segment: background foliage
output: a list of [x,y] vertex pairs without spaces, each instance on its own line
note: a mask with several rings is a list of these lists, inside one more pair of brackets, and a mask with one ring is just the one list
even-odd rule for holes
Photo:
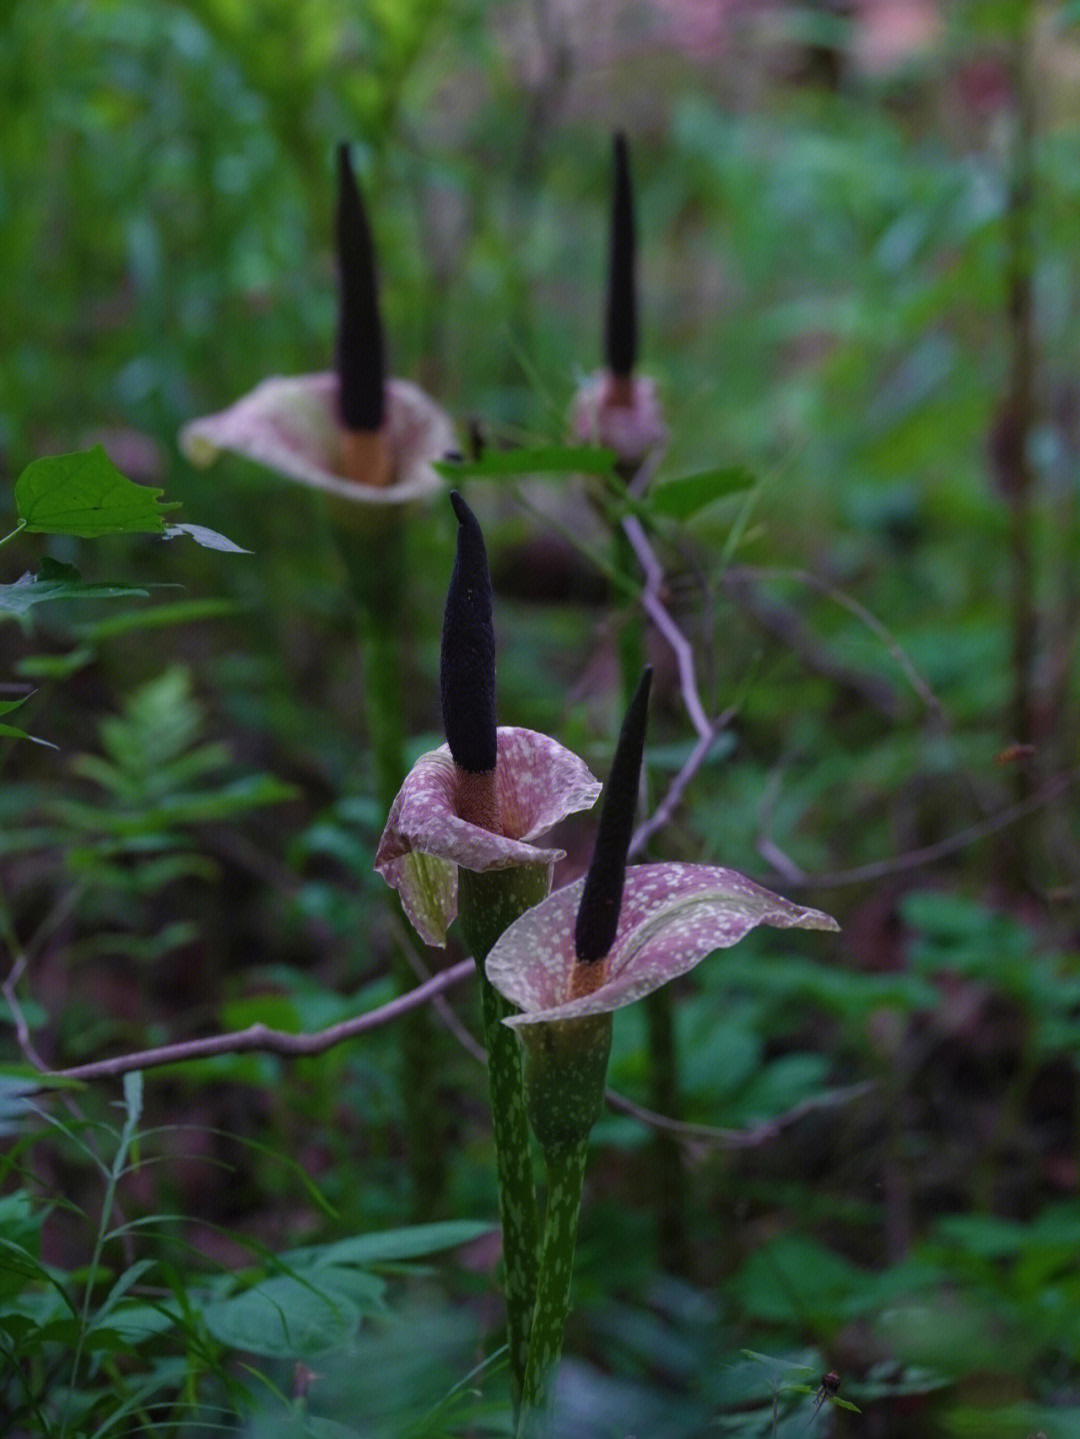
[[[658,479],[744,466],[754,487],[683,518],[653,520],[672,612],[693,641],[706,711],[735,711],[656,852],[731,864],[840,917],[837,941],[758,935],[686,981],[677,1008],[685,1201],[680,1255],[661,1247],[655,1141],[640,1120],[612,1110],[597,1129],[557,1428],[561,1436],[842,1433],[863,1436],[1072,1434],[1080,1390],[1076,905],[1080,852],[1069,787],[1076,767],[1077,483],[1077,6],[1009,3],[798,5],[428,3],[14,2],[0,31],[0,209],[6,276],[0,374],[0,465],[10,485],[33,458],[103,443],[118,466],[253,553],[229,556],[140,536],[90,541],[20,535],[0,552],[5,584],[49,557],[94,582],[142,585],[147,598],[53,603],[2,615],[0,693],[55,751],[0,734],[0,931],[6,948],[0,1036],[10,1077],[35,1053],[50,1068],[254,1022],[313,1029],[385,1001],[393,953],[434,966],[388,909],[370,863],[379,831],[348,588],[319,501],[235,460],[197,474],[177,455],[176,430],[271,375],[326,368],[333,339],[332,155],[339,138],[353,140],[375,227],[392,364],[497,443],[558,442],[576,380],[598,363],[611,128],[629,131],[638,201],[645,369],[662,379],[673,440]],[[435,1049],[443,1189],[431,1213],[414,1214],[393,1030],[300,1062],[236,1055],[114,1084],[28,1100],[13,1076],[0,1092],[6,1141],[0,1206],[0,1412],[11,1435],[201,1434],[224,1423],[258,1436],[506,1433],[490,1223],[494,1197],[481,1068],[462,1039],[477,1029],[469,988],[455,992]],[[552,730],[604,773],[620,696],[613,645],[624,603],[566,533],[605,551],[604,525],[563,480],[471,481],[497,574],[501,721]],[[437,628],[452,551],[452,516],[436,504],[408,532],[407,719],[417,752],[437,733]],[[664,643],[648,638],[660,674],[648,782],[654,804],[694,740]],[[1016,542],[1029,538],[1035,647],[1025,733],[1016,727]],[[645,1019],[631,1010],[617,1024],[611,1084],[640,1103],[651,1096]],[[1029,154],[1016,146],[1019,57],[1038,103]],[[861,1414],[811,1405],[828,1368]],[[568,879],[587,855],[586,819],[565,831]],[[1017,410],[1016,354],[1028,343],[1034,382]],[[1025,338],[1016,275],[1030,280],[1035,319]],[[1016,429],[1030,481],[1023,507],[1015,484]]]

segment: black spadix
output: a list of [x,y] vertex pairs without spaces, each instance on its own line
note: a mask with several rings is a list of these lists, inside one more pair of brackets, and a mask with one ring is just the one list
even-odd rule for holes
[[456,765],[470,774],[495,770],[497,753],[495,693],[495,648],[492,621],[492,594],[485,543],[478,521],[459,493],[453,490],[449,496],[459,523],[456,558],[445,605],[441,654],[441,698],[444,732]]
[[340,419],[345,428],[352,431],[378,431],[385,420],[385,371],[383,334],[378,306],[373,241],[364,206],[353,172],[347,143],[338,146],[338,184],[337,235],[340,297],[337,360]]
[[605,337],[606,368],[614,375],[629,378],[636,362],[638,341],[635,272],[636,235],[626,136],[621,131],[614,135],[614,183],[611,219],[609,275]]
[[575,952],[580,963],[592,963],[603,959],[610,950],[616,936],[644,751],[649,693],[653,670],[647,665],[625,715],[603,799],[593,856],[583,889],[575,926]]

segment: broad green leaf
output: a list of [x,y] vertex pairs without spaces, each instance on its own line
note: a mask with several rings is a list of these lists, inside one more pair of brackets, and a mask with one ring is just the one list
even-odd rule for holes
[[208,1305],[202,1315],[212,1336],[231,1349],[267,1357],[296,1360],[314,1357],[331,1349],[346,1345],[355,1337],[360,1315],[356,1305],[337,1291],[326,1294],[288,1275],[268,1279],[239,1295]]
[[729,467],[687,475],[656,486],[648,497],[648,508],[657,515],[682,521],[688,519],[719,499],[750,489],[756,482],[755,477],[743,467]]
[[133,1347],[143,1341],[173,1329],[180,1321],[179,1314],[171,1313],[168,1308],[139,1303],[122,1305],[110,1311],[106,1320],[99,1327],[112,1333],[120,1340],[124,1348]]
[[614,463],[614,454],[607,449],[593,446],[546,446],[503,451],[493,451],[474,461],[435,463],[434,468],[449,479],[493,477],[508,477],[543,473],[590,474],[604,475],[611,473]]
[[16,510],[29,532],[68,535],[87,539],[118,533],[164,533],[163,513],[179,505],[160,503],[162,491],[134,483],[115,467],[100,444],[89,450],[35,460],[23,471],[15,485]]
[[144,597],[149,593],[146,588],[127,584],[83,582],[75,567],[45,557],[38,574],[27,572],[12,584],[0,585],[0,610],[15,614],[25,614],[33,605],[52,600],[113,598],[139,596]]
[[417,1225],[406,1228],[358,1235],[330,1244],[320,1251],[300,1251],[315,1261],[332,1265],[389,1263],[423,1257],[471,1242],[491,1232],[492,1225],[486,1222],[460,1220]]
[[197,524],[179,523],[172,525],[167,525],[164,530],[164,539],[172,539],[186,535],[203,547],[224,552],[248,554],[253,552],[238,545],[218,532]]

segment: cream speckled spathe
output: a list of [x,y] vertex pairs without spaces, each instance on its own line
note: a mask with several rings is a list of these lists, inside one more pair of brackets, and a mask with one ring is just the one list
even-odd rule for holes
[[564,856],[563,850],[537,847],[533,841],[571,813],[591,808],[602,788],[582,760],[548,736],[523,728],[501,727],[497,730],[498,758],[495,777],[502,833],[496,834],[461,818],[455,811],[456,776],[447,744],[422,756],[413,767],[393,803],[376,855],[375,868],[398,892],[407,915],[426,944],[445,945],[447,928],[457,914],[457,866],[480,872],[522,865],[552,865]]
[[181,431],[179,441],[182,452],[194,464],[205,467],[223,450],[236,453],[305,485],[358,504],[379,506],[398,505],[431,497],[443,484],[432,464],[457,445],[450,419],[417,385],[396,378],[386,381],[387,435],[394,462],[394,481],[383,488],[347,479],[340,472],[340,422],[338,416],[338,377],[329,372],[290,377],[271,377],[223,411],[190,422]]
[[692,864],[662,863],[631,867],[627,872],[616,939],[605,960],[604,981],[591,994],[569,1001],[571,976],[575,965],[574,932],[583,879],[559,890],[517,920],[502,936],[487,957],[486,975],[497,990],[524,1012],[503,1022],[515,1027],[607,1012],[630,1004],[695,967],[712,951],[732,946],[758,925],[836,930],[840,927],[830,916],[783,899],[731,869]]

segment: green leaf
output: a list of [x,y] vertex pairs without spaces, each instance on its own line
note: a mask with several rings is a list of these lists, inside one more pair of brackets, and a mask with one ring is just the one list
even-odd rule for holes
[[434,468],[449,479],[493,477],[509,477],[542,473],[607,474],[613,469],[614,455],[610,450],[593,446],[545,446],[504,451],[493,451],[478,460],[463,462],[436,462]]
[[26,656],[15,665],[15,673],[22,677],[32,679],[64,679],[83,668],[94,659],[94,651],[90,646],[81,645],[63,654],[54,655],[46,654]]
[[231,1349],[266,1357],[296,1360],[314,1357],[331,1349],[346,1345],[354,1338],[359,1322],[359,1309],[339,1292],[324,1294],[290,1275],[268,1279],[239,1295],[208,1305],[202,1316],[213,1337]]
[[82,637],[93,640],[112,638],[133,630],[154,629],[180,624],[232,616],[249,610],[251,606],[245,602],[228,599],[194,599],[173,604],[127,612],[78,626],[77,633]]
[[719,499],[750,489],[757,483],[752,473],[741,467],[729,467],[710,470],[677,478],[656,486],[648,497],[648,507],[654,515],[685,521]]
[[16,510],[29,532],[59,534],[87,538],[123,533],[164,533],[163,513],[179,505],[160,503],[162,491],[133,483],[114,466],[101,445],[89,450],[35,460],[23,471],[15,485]]
[[[55,749],[59,747],[50,742],[31,735],[16,727],[0,722],[0,736],[5,737],[23,739]],[[0,701],[0,714],[5,714],[19,707],[28,699],[30,695],[26,695],[16,700],[6,701]]]
[[201,546],[222,552],[248,554],[253,552],[238,545],[218,532],[198,524],[181,523],[166,526],[164,530],[164,539],[171,539],[187,535]]
[[491,1223],[461,1220],[418,1225],[406,1228],[356,1235],[317,1249],[296,1251],[290,1258],[296,1263],[302,1258],[334,1265],[369,1265],[415,1259],[472,1242],[493,1230]]
[[38,574],[27,572],[12,584],[0,585],[0,610],[15,614],[25,614],[33,605],[52,600],[109,598],[139,596],[145,597],[149,592],[146,588],[126,584],[83,582],[75,567],[45,557]]

